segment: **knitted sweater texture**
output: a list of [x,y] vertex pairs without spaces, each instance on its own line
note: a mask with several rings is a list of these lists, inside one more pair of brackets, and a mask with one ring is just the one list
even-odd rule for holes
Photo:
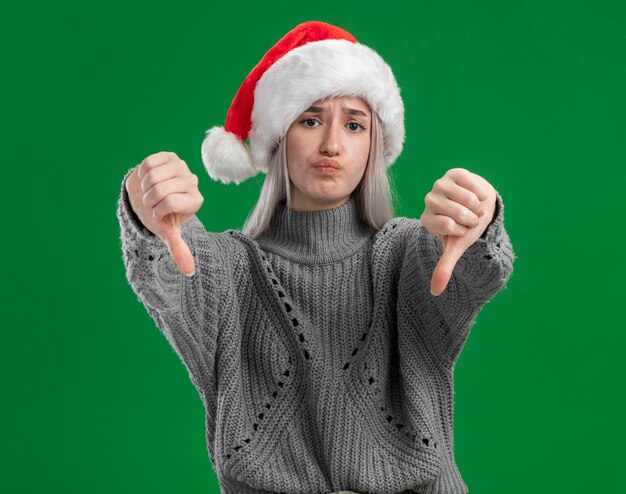
[[453,381],[455,363],[480,310],[507,282],[513,270],[514,251],[504,227],[502,198],[497,194],[497,215],[485,232],[461,257],[444,292],[436,297],[430,294],[430,279],[443,250],[442,242],[426,230],[418,219],[395,217],[377,231],[368,230],[359,220],[354,199],[335,209],[301,213],[279,204],[268,231],[255,241],[238,230],[208,233],[195,214],[183,225],[182,234],[197,263],[195,275],[189,278],[179,272],[165,244],[142,225],[130,205],[124,183],[132,168],[123,179],[117,210],[127,280],[185,366],[206,410],[206,438],[209,456],[224,494],[315,494],[347,490],[362,493],[390,494],[408,490],[424,494],[466,494],[468,490],[455,463],[453,433],[454,396]]

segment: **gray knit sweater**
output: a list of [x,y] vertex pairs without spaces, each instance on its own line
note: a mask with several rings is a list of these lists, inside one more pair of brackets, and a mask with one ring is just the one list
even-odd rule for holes
[[311,212],[290,211],[280,203],[269,231],[256,241],[237,230],[209,233],[194,214],[183,227],[182,234],[196,261],[196,274],[189,278],[179,272],[163,242],[145,228],[131,209],[124,183],[131,169],[124,178],[117,208],[127,280],[184,364],[206,410],[206,437],[209,456],[224,494],[294,493],[311,494],[347,490],[365,493],[388,494],[410,489],[423,494],[463,494],[469,492],[455,464],[453,434],[453,376],[455,363],[481,308],[506,284],[512,272],[515,255],[503,223],[504,207],[498,193],[496,218],[458,262],[447,288],[438,298],[430,295],[430,277],[442,253],[442,243],[415,219],[399,217],[390,220],[377,232],[368,231],[358,219],[354,200],[331,210]]

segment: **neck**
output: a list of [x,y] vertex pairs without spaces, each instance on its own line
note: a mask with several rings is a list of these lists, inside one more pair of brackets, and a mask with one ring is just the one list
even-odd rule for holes
[[269,228],[258,238],[258,243],[264,250],[271,251],[297,262],[308,264],[314,264],[339,260],[349,256],[362,247],[372,235],[372,231],[359,220],[355,199],[351,196],[347,202],[339,207],[317,211],[298,211],[287,208],[283,201],[278,204]]

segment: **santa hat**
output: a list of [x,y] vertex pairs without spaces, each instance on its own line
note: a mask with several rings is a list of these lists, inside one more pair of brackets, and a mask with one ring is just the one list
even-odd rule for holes
[[[383,126],[384,157],[386,166],[390,166],[401,153],[405,135],[404,122],[404,108],[398,85],[390,68],[374,50],[360,43],[347,31],[327,23],[316,21],[309,21],[298,25],[281,38],[263,57],[242,83],[229,108],[224,126],[216,126],[207,130],[201,149],[203,163],[211,178],[225,183],[234,182],[238,184],[262,171],[267,173],[272,153],[295,119],[317,100],[337,96],[362,97],[381,119]],[[244,143],[249,138],[250,148]]]

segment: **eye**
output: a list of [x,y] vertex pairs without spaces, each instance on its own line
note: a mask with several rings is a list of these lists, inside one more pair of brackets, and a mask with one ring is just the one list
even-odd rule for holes
[[[358,133],[362,132],[367,129],[358,122],[350,122],[346,125],[351,126],[357,126],[355,127],[349,127],[352,133]],[[302,124],[307,128],[315,128],[315,125],[309,125],[309,123],[314,122],[321,123],[317,119],[311,117],[305,118],[298,122]]]
[[360,128],[360,129],[361,130],[352,128],[351,130],[352,130],[358,133],[359,132],[361,132],[365,130],[365,127],[362,125],[356,122],[351,122],[347,125],[355,125]]
[[305,124],[305,127],[311,128],[315,128],[311,126],[310,125],[306,125],[307,121],[308,122],[317,122],[317,120],[313,118],[306,118],[302,120],[301,119],[300,123]]

